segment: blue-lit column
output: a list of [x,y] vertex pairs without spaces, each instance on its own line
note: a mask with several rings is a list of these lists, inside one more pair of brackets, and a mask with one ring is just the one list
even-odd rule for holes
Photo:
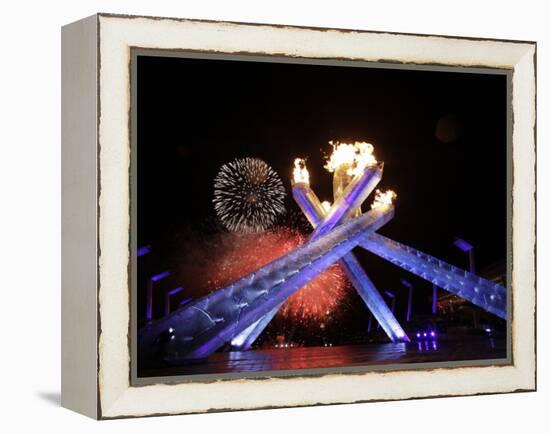
[[[328,212],[321,211],[323,213],[312,216],[316,221],[313,232],[309,238],[312,240],[327,233],[356,211],[366,199],[374,189],[381,179],[382,175],[382,165],[366,167],[362,174],[354,177],[344,190],[342,195],[337,198]],[[294,191],[304,188],[308,189],[312,193],[309,184],[301,183],[297,183],[293,186],[293,194],[295,200],[302,209],[303,205],[310,213],[309,204],[302,203],[300,194],[295,194]],[[312,195],[306,193],[307,198]],[[317,209],[312,211],[320,211]]]
[[199,358],[204,358],[222,346],[228,344],[237,336],[282,303],[296,291],[346,254],[370,234],[382,226],[393,217],[393,206],[386,206],[371,211],[339,226],[316,240],[307,243],[226,287],[205,296],[174,312],[167,317],[145,326],[140,333],[140,338],[145,357],[160,353],[165,361]]
[[[394,314],[395,314],[395,310],[396,300],[395,294],[389,291],[385,291],[386,296],[390,299],[391,299],[391,313]],[[380,323],[377,324],[377,329],[381,328],[380,327]],[[370,327],[369,330],[370,332]]]
[[284,303],[282,303],[263,317],[258,320],[251,325],[242,332],[236,336],[231,340],[231,348],[234,350],[245,351],[249,349],[262,332],[268,325]]
[[[315,240],[319,235],[329,231],[344,220],[351,213],[355,212],[374,189],[382,177],[382,164],[366,168],[361,176],[356,176],[347,186],[328,212],[322,206],[318,198],[312,190],[307,182],[298,182],[293,185],[293,197],[310,223],[315,229],[309,240]],[[376,288],[354,255],[350,253],[339,261],[340,266],[367,306],[392,342],[409,341],[408,337]],[[235,349],[247,350],[275,315],[280,307],[279,306],[254,328],[246,331],[235,339]]]
[[[340,259],[339,264],[346,275],[382,328],[393,342],[402,341],[408,342],[409,338],[366,273],[354,255],[351,253]],[[336,223],[329,218],[337,213],[331,211],[338,206],[345,208],[338,215],[344,216],[350,211],[360,206],[361,202],[345,199],[339,204],[335,202],[328,213],[322,207],[319,200],[308,184],[304,183],[296,183],[293,187],[293,195],[296,202],[314,227],[324,226],[329,227]],[[381,177],[381,167],[368,167],[365,172],[368,182],[363,181],[363,185],[368,185],[368,192],[371,193]],[[345,191],[343,197],[346,198],[348,189],[355,190],[359,178],[355,178]],[[366,196],[362,195],[355,195],[364,201]],[[316,229],[313,234],[320,232]]]
[[445,290],[453,293],[465,299],[487,311],[492,313],[506,320],[506,289],[500,285],[482,278],[474,274],[456,267],[411,247],[375,233],[361,241],[361,247],[418,276]]

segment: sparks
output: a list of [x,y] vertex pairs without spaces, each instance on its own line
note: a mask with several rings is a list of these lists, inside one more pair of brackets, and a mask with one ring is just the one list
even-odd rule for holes
[[[308,236],[296,230],[284,227],[277,227],[262,233],[226,233],[221,248],[216,249],[218,253],[215,258],[211,258],[207,273],[208,283],[204,282],[200,286],[206,287],[208,292],[227,285],[241,277],[250,273],[302,245]],[[336,317],[340,307],[345,297],[348,284],[343,272],[338,265],[333,265],[305,285],[298,291],[288,298],[278,314],[280,318],[307,326],[317,324],[321,321],[328,321]]]
[[377,189],[375,193],[375,197],[373,202],[371,205],[371,209],[379,208],[380,207],[392,205],[393,201],[397,196],[395,192],[391,190],[387,190],[386,192],[382,192],[381,190]]
[[354,176],[362,173],[363,170],[367,167],[376,165],[377,161],[373,154],[374,148],[372,144],[365,142],[356,142],[351,144],[336,142],[328,142],[333,146],[333,151],[324,167],[330,172],[334,172],[338,168],[342,166],[346,166],[346,171],[349,176]]
[[302,183],[309,184],[309,173],[307,169],[305,159],[297,158],[294,161],[293,177],[294,183]]
[[327,269],[291,296],[285,303],[281,309],[279,314],[286,319],[292,319],[294,322],[304,324],[312,323],[312,325],[321,322],[328,323],[338,311],[346,294],[347,282],[341,268],[337,265],[333,265]]
[[329,212],[332,205],[331,206],[331,202],[327,201],[323,201],[321,204],[325,212]]
[[214,195],[213,202],[216,213],[221,223],[230,231],[246,233],[251,232],[260,232],[272,227],[278,217],[285,212],[284,201],[286,194],[283,184],[277,173],[262,160],[255,158],[241,158],[233,161],[222,166],[214,181]]

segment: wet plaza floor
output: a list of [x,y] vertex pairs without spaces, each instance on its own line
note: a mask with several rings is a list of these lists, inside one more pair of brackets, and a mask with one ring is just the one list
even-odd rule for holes
[[464,361],[506,358],[506,343],[504,338],[482,337],[471,337],[462,339],[414,341],[408,344],[400,343],[369,344],[322,347],[266,348],[246,351],[215,353],[200,363],[146,370],[140,376],[147,377],[181,375],[245,373],[268,371],[370,366],[378,365],[427,363],[453,361]]

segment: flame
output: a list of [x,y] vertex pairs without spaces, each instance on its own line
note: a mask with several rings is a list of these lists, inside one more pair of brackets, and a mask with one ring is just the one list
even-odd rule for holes
[[371,209],[379,208],[380,207],[392,205],[393,200],[398,196],[394,191],[390,190],[383,192],[377,188],[375,195],[374,201],[371,206]]
[[294,159],[294,166],[293,173],[294,183],[304,183],[309,184],[309,173],[307,169],[305,159],[299,158]]
[[321,204],[324,210],[328,213],[332,205],[331,204],[329,201],[323,201]]
[[365,142],[355,142],[354,144],[329,142],[333,147],[333,151],[324,167],[330,172],[334,171],[339,167],[345,165],[349,166],[346,173],[350,176],[361,174],[366,167],[376,165],[377,161],[373,154],[374,148],[372,144]]

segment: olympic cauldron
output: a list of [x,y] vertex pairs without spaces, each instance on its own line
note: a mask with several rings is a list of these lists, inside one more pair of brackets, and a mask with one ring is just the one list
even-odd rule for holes
[[187,304],[164,318],[149,323],[139,331],[142,361],[154,360],[168,363],[205,358],[222,347],[230,347],[237,350],[247,350],[257,338],[290,296],[333,264],[338,263],[388,337],[393,342],[408,342],[409,338],[353,253],[352,248],[360,247],[369,251],[393,264],[469,301],[501,318],[506,319],[506,288],[451,265],[375,232],[394,216],[393,192],[383,193],[377,190],[375,200],[369,211],[363,214],[360,207],[382,179],[383,166],[373,158],[371,145],[357,141],[354,145],[337,144],[326,168],[333,172],[334,204],[324,207],[309,185],[309,176],[304,160],[295,159],[293,197],[314,229],[307,241],[301,246],[225,287]]

